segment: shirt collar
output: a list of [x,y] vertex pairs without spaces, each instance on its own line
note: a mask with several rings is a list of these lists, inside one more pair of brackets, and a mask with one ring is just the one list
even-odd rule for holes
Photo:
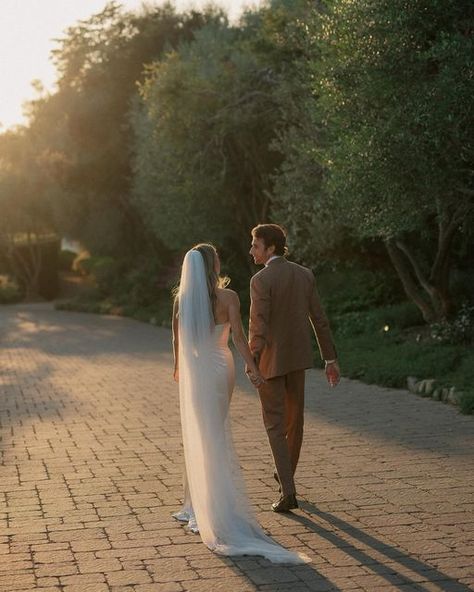
[[270,262],[274,260],[275,259],[279,258],[282,256],[274,255],[270,257],[265,264],[265,266],[268,266]]

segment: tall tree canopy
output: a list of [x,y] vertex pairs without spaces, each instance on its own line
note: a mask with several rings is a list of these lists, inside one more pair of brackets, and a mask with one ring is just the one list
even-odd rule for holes
[[141,210],[149,213],[150,229],[171,248],[184,248],[192,242],[205,239],[218,241],[244,265],[248,262],[249,230],[257,223],[270,218],[272,205],[273,177],[282,161],[281,153],[274,144],[278,130],[286,123],[278,93],[287,72],[290,50],[285,46],[283,33],[290,15],[284,8],[276,3],[274,8],[248,14],[243,27],[230,27],[222,15],[217,14],[215,20],[197,32],[193,41],[182,45],[154,64],[141,88],[142,103],[137,106],[134,122],[137,132],[135,170],[135,196]]
[[55,93],[31,105],[31,131],[36,141],[61,155],[61,161],[55,169],[62,191],[55,206],[63,229],[96,253],[120,256],[130,252],[136,254],[142,251],[147,238],[141,218],[130,199],[131,168],[130,151],[132,132],[129,115],[134,98],[137,94],[137,83],[144,78],[145,65],[177,45],[182,40],[191,38],[194,30],[202,26],[206,17],[198,13],[177,14],[171,6],[144,9],[140,14],[125,13],[116,2],[110,2],[102,12],[69,28],[53,53],[59,76]]
[[[306,71],[311,73],[313,95],[303,103],[310,125],[302,124],[296,138],[291,137],[282,182],[282,200],[289,207],[292,188],[300,180],[308,195],[299,203],[312,202],[313,217],[336,219],[361,241],[367,238],[382,240],[408,295],[420,308],[426,320],[430,321],[445,317],[450,311],[449,278],[454,249],[462,241],[469,240],[469,224],[473,217],[473,104],[471,98],[474,92],[472,23],[473,9],[470,2],[418,0],[412,2],[381,0],[334,0],[324,12],[314,10],[302,33],[312,58],[305,61]],[[313,162],[313,180],[307,173]],[[322,191],[321,175],[327,180]]]

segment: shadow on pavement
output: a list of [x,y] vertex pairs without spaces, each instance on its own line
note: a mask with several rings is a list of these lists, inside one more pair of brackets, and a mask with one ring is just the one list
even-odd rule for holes
[[[360,443],[367,447],[374,441],[383,446],[390,441],[411,451],[429,451],[432,455],[439,454],[446,458],[450,456],[459,457],[470,457],[474,440],[474,423],[471,416],[464,416],[453,406],[422,398],[403,390],[390,389],[347,379],[343,379],[335,390],[328,387],[321,371],[313,369],[306,372],[305,415],[308,419],[314,418],[317,422],[317,428],[312,434],[316,446],[320,440],[325,445],[325,436],[328,431],[339,434],[341,438],[344,433],[360,438]],[[236,384],[247,396],[258,400],[258,394],[253,390],[243,372],[240,361],[236,356]],[[343,441],[338,452],[347,454]],[[306,432],[305,440],[310,432]]]
[[[329,513],[320,510],[314,505],[305,501],[300,501],[300,509],[310,516],[293,513],[287,514],[288,518],[300,523],[310,530],[328,541],[371,571],[376,575],[386,580],[388,584],[401,590],[407,590],[407,585],[411,586],[408,590],[424,592],[432,591],[434,587],[423,584],[435,584],[438,591],[455,592],[469,592],[470,588],[462,584],[428,564],[410,556],[399,549],[381,541],[360,529]],[[334,532],[333,527],[369,548],[377,554],[385,557],[387,561],[376,559],[366,551],[351,543]],[[330,531],[322,525],[320,521],[324,521],[331,527]],[[407,571],[413,572],[413,578],[407,575]],[[399,564],[399,569],[393,564]],[[425,581],[420,583],[420,577]]]
[[172,356],[171,336],[169,330],[139,322],[123,317],[60,311],[55,310],[50,302],[42,305],[12,305],[0,307],[0,348],[3,344],[38,350],[49,355],[62,356],[100,357],[107,355],[138,355],[142,358],[155,359],[160,355]]
[[[243,557],[234,557],[222,558],[223,563],[232,569],[237,575],[246,577],[254,590],[265,590],[265,592],[310,592],[314,591],[329,592],[340,592],[341,589],[321,574],[311,564],[295,565],[273,563],[264,558],[245,556]],[[227,563],[230,558],[232,564]]]

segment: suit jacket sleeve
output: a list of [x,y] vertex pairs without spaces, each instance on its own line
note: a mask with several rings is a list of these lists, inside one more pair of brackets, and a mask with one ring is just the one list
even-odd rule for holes
[[258,359],[266,343],[266,339],[268,332],[270,313],[270,292],[268,287],[257,275],[251,279],[250,286],[251,303],[250,310],[249,333],[249,344],[252,354]]
[[310,310],[309,315],[317,340],[321,356],[325,360],[337,359],[337,355],[333,339],[328,320],[321,304],[321,303],[314,276],[312,276],[312,289],[310,301]]

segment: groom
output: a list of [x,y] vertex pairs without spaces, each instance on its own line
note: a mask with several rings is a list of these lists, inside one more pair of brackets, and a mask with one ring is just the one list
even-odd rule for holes
[[249,346],[265,381],[258,388],[262,406],[263,419],[271,447],[276,469],[274,477],[280,484],[281,498],[271,506],[274,512],[286,512],[298,507],[293,476],[297,465],[303,438],[305,369],[313,365],[310,321],[316,335],[321,355],[325,362],[327,380],[332,387],[338,385],[340,373],[335,349],[328,321],[322,309],[312,270],[286,260],[286,235],[283,229],[275,224],[260,224],[252,230],[252,245],[250,251],[255,263],[266,266],[252,277],[250,285],[251,300],[249,334]]

